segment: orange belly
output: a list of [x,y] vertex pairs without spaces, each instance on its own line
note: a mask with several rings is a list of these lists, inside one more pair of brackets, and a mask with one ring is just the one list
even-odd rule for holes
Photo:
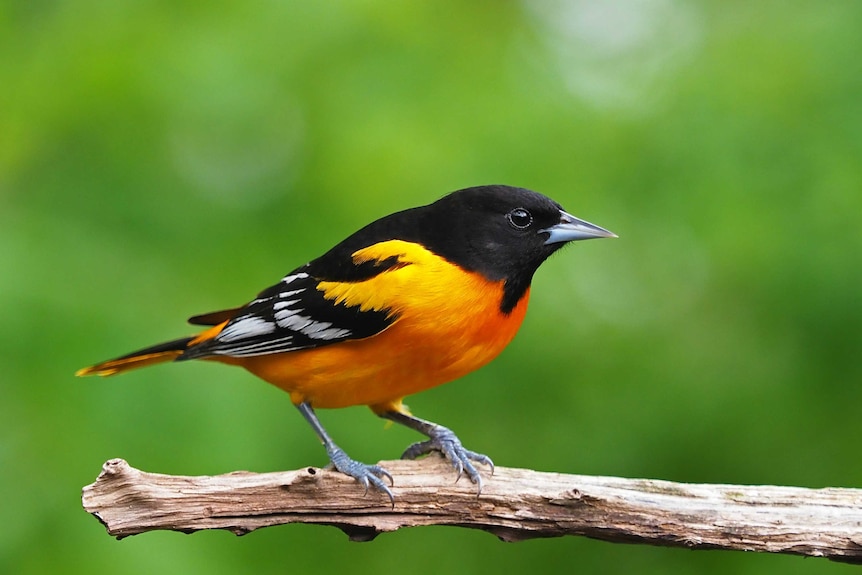
[[456,379],[486,364],[499,354],[513,338],[523,319],[527,305],[526,295],[509,315],[504,316],[499,313],[499,294],[490,299],[491,306],[454,317],[441,310],[436,320],[417,322],[402,317],[380,334],[363,340],[348,341],[320,348],[273,355],[244,358],[238,363],[259,377],[290,393],[293,403],[309,402],[313,407],[334,408],[356,405],[368,405],[380,411],[399,403],[401,398]]

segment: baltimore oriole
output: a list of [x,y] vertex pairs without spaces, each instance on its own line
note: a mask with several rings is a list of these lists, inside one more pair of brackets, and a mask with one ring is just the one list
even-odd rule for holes
[[78,371],[77,375],[110,375],[170,360],[203,359],[237,365],[284,390],[320,438],[334,468],[394,498],[382,478],[393,479],[383,467],[356,462],[331,440],[313,410],[367,404],[376,415],[412,428],[429,438],[409,446],[402,457],[413,458],[435,451],[443,453],[460,475],[465,472],[481,492],[481,477],[473,463],[494,466],[489,457],[466,449],[450,429],[412,416],[402,402],[403,397],[456,379],[490,362],[511,341],[525,316],[532,276],[543,261],[567,242],[596,238],[616,237],[613,233],[567,214],[558,203],[531,190],[499,185],[464,188],[428,205],[395,213],[367,225],[318,258],[298,268],[244,306],[195,316],[188,322],[211,327],[196,335],[152,346]]

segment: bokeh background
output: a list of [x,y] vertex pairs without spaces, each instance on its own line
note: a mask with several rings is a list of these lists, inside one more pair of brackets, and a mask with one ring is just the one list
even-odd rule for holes
[[[433,527],[385,535],[358,545],[333,528],[286,525],[238,538],[228,533],[151,533],[116,542],[80,506],[80,488],[95,478],[104,459],[122,456],[141,469],[176,474],[216,474],[238,469],[269,471],[325,464],[324,452],[285,394],[236,369],[203,363],[162,366],[113,379],[74,379],[77,367],[190,332],[185,317],[240,303],[372,219],[470,185],[508,182],[552,195],[572,213],[618,232],[620,240],[580,243],[548,261],[535,278],[530,314],[514,343],[490,367],[409,400],[414,412],[453,427],[471,448],[488,453],[501,465],[552,471],[703,482],[862,487],[862,349],[862,33],[862,3],[855,1],[528,0],[504,2],[131,2],[0,2],[0,538],[0,571],[7,573],[97,573],[376,572],[444,573],[565,571],[615,573],[851,573],[852,566],[792,557],[652,548],[571,538],[505,544],[485,533]],[[354,457],[368,461],[396,457],[416,434],[384,425],[363,407],[321,413],[331,433]]]

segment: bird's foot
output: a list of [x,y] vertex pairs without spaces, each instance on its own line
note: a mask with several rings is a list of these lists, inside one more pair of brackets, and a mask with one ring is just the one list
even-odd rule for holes
[[389,480],[390,485],[394,485],[393,479],[390,473],[385,469],[378,465],[370,465],[362,463],[351,458],[340,448],[333,445],[332,448],[327,450],[332,466],[337,470],[355,479],[364,486],[366,494],[371,486],[378,491],[387,495],[394,508],[394,496],[383,480],[384,477]]
[[442,453],[450,462],[458,474],[456,483],[461,477],[465,473],[478,488],[477,495],[481,494],[483,484],[480,474],[472,462],[489,466],[493,475],[494,463],[488,456],[465,449],[460,440],[450,429],[439,425],[435,425],[428,433],[430,439],[415,443],[408,447],[402,455],[402,459],[415,459],[420,456],[436,451]]

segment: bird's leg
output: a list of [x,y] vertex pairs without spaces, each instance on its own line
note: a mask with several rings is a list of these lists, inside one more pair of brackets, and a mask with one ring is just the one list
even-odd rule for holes
[[332,465],[337,470],[356,479],[364,486],[367,493],[369,485],[386,494],[394,507],[394,495],[381,479],[385,477],[394,485],[393,479],[389,472],[377,465],[368,465],[352,459],[339,447],[333,441],[323,427],[309,403],[303,402],[296,406],[312,427],[323,443]]
[[400,411],[390,410],[378,414],[382,417],[403,425],[428,436],[428,440],[415,443],[409,446],[402,456],[403,459],[413,459],[434,451],[439,451],[447,458],[458,473],[457,481],[464,472],[478,488],[478,494],[482,489],[482,478],[472,462],[489,466],[493,475],[494,464],[488,456],[465,449],[456,435],[449,429],[440,425],[421,419]]

